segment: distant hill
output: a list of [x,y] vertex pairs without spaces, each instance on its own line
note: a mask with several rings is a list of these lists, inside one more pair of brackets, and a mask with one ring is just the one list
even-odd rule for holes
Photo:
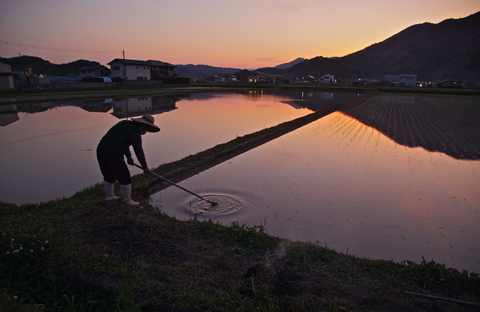
[[176,65],[175,71],[180,77],[184,77],[194,79],[202,78],[207,78],[213,75],[233,74],[241,69],[235,68],[214,67],[207,65],[195,65],[189,64],[187,65]]
[[92,61],[83,60],[79,60],[69,63],[58,65],[42,59],[38,57],[28,56],[18,56],[20,57],[6,58],[0,58],[0,62],[10,65],[12,67],[12,71],[23,71],[27,68],[31,68],[32,72],[36,74],[41,74],[51,76],[78,76],[80,68],[87,66],[94,65],[100,65],[100,63]]
[[448,79],[455,79],[474,82],[480,82],[480,11],[467,17],[459,19],[448,19],[437,24],[427,23],[412,26],[389,38],[382,42],[374,44],[364,49],[346,56],[337,58],[325,58],[320,56],[303,62],[287,69],[269,68],[258,69],[261,71],[283,75],[287,77],[299,77],[310,75],[317,77],[326,74],[332,74],[336,77],[383,79],[386,74],[418,74],[418,80],[440,81]]
[[[195,65],[189,64],[187,65],[176,65],[176,72],[179,76],[183,77],[194,78],[192,79],[201,78],[207,78],[213,75],[223,75],[234,74],[242,70],[238,68],[233,68],[215,67],[207,65]],[[293,61],[275,66],[275,68],[284,69],[288,68],[297,64],[304,61],[304,58],[298,58]]]
[[[23,71],[27,68],[31,68],[33,74],[41,74],[51,76],[77,76],[79,73],[79,69],[91,65],[101,65],[97,62],[84,60],[79,60],[72,62],[58,65],[34,56],[17,56],[19,57],[5,58],[0,58],[0,62],[7,64],[12,66],[12,71]],[[195,78],[205,77],[206,78],[213,75],[232,74],[241,70],[237,68],[231,68],[215,67],[207,65],[190,65],[176,65],[176,72],[180,77]]]
[[305,61],[307,59],[301,58],[299,57],[293,61],[286,63],[285,63],[275,66],[275,68],[280,69],[286,69],[291,67],[295,65]]

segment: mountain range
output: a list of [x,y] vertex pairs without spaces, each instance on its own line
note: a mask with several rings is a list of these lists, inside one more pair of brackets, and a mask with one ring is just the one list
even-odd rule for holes
[[291,67],[297,64],[304,62],[306,59],[299,57],[293,61],[286,63],[285,63],[275,66],[275,68],[280,69],[286,69]]
[[447,19],[437,24],[425,23],[411,26],[382,42],[374,44],[360,51],[342,57],[332,58],[317,57],[303,62],[286,69],[270,68],[263,68],[258,70],[264,72],[292,77],[299,77],[309,75],[317,77],[326,74],[332,74],[336,77],[383,79],[386,74],[417,74],[419,80],[440,81],[450,79],[480,82],[480,11],[467,17],[459,19]]
[[[338,78],[347,78],[356,79],[361,78],[382,80],[386,74],[417,74],[418,80],[439,81],[450,79],[476,83],[480,83],[480,11],[464,18],[456,19],[447,19],[437,24],[427,23],[413,25],[385,40],[367,47],[361,50],[342,57],[328,58],[320,56],[310,59],[298,58],[294,61],[271,67],[257,69],[265,73],[282,75],[286,78],[301,77],[309,75],[317,77],[327,74],[331,74]],[[0,58],[0,62],[11,65],[14,71],[31,68],[33,73],[49,75],[77,75],[79,68],[100,63],[84,60],[80,60],[66,64],[56,65],[37,57],[21,56],[10,58]],[[234,74],[242,69],[188,64],[190,65],[176,65],[176,73],[182,77],[194,78],[207,77],[214,75]]]
[[27,68],[30,68],[33,74],[41,74],[49,76],[77,76],[81,68],[92,65],[100,65],[100,63],[92,61],[84,60],[78,60],[70,63],[60,64],[54,64],[41,58],[32,56],[17,56],[19,57],[5,58],[0,58],[0,62],[10,65],[12,67],[12,71],[17,72],[22,71]]

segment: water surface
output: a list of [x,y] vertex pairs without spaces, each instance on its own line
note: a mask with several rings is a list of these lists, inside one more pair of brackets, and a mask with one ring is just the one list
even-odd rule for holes
[[[0,172],[0,201],[19,204],[40,202],[71,195],[83,188],[102,181],[95,154],[96,147],[100,139],[110,127],[123,119],[139,116],[145,113],[151,113],[162,131],[154,134],[148,133],[143,138],[145,152],[149,166],[153,168],[168,162],[172,162],[241,136],[297,118],[313,111],[287,102],[296,98],[289,95],[281,95],[258,92],[246,92],[242,93],[200,93],[180,97],[176,96],[121,98],[111,98],[99,101],[81,100],[70,102],[48,102],[29,104],[4,105],[0,118],[0,161],[2,165]],[[139,169],[131,167],[132,174],[140,173]]]
[[[456,99],[457,106],[447,110],[443,99],[407,97],[381,97],[377,96],[340,112],[336,112],[180,183],[184,187],[210,199],[234,194],[240,207],[234,207],[228,212],[220,206],[211,208],[173,186],[152,196],[152,203],[168,214],[180,219],[212,219],[227,224],[237,221],[252,226],[264,226],[269,234],[294,240],[317,242],[339,251],[377,259],[410,260],[420,262],[423,258],[443,263],[448,266],[480,272],[480,169],[478,135],[478,102]],[[446,115],[445,128],[439,123]],[[242,204],[249,208],[243,212]]]

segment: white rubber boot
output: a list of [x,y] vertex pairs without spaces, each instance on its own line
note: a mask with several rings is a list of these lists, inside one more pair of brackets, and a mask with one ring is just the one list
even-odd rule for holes
[[122,201],[130,205],[134,206],[139,205],[139,202],[133,201],[131,198],[131,193],[132,185],[130,184],[128,185],[121,185],[121,193]]
[[120,198],[117,196],[115,196],[114,191],[114,183],[109,183],[111,182],[104,181],[105,193],[105,197],[106,201],[109,201],[114,200]]

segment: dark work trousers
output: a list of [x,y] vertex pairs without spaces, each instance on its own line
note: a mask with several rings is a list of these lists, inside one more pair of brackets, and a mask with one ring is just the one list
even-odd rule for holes
[[110,151],[97,148],[97,158],[104,180],[107,182],[113,183],[118,180],[121,185],[126,185],[131,184],[131,178],[130,173],[124,159],[123,155],[120,156],[112,154]]

